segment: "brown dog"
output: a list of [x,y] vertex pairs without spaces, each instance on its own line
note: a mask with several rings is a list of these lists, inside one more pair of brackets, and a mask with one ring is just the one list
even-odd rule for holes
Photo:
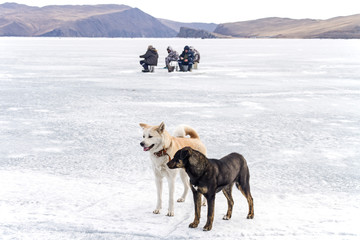
[[222,219],[227,220],[231,219],[233,205],[232,190],[233,185],[235,182],[237,187],[247,199],[249,207],[247,218],[252,219],[254,215],[253,199],[251,195],[249,182],[250,176],[246,160],[243,156],[237,153],[232,153],[218,160],[214,159],[208,159],[204,154],[189,147],[185,147],[177,152],[172,160],[167,164],[170,169],[180,168],[184,168],[190,178],[191,188],[193,193],[195,208],[195,220],[188,226],[191,228],[195,228],[199,225],[201,202],[201,194],[203,194],[207,200],[208,204],[208,209],[207,222],[203,229],[205,231],[211,230],[214,216],[214,211],[215,197],[216,193],[222,190],[228,202],[228,209],[227,213]]

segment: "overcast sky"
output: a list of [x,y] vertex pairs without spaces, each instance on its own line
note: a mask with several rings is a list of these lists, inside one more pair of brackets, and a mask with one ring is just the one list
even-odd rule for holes
[[303,18],[326,19],[338,16],[343,16],[355,14],[360,14],[360,0],[216,0],[194,0],[190,1],[186,0],[30,0],[15,0],[1,1],[0,3],[9,2],[15,2],[33,6],[58,5],[80,5],[89,4],[89,5],[110,3],[115,4],[124,4],[132,7],[136,7],[149,14],[157,18],[164,18],[170,20],[185,22],[207,22],[220,23],[250,20],[267,17],[285,17],[298,19]]

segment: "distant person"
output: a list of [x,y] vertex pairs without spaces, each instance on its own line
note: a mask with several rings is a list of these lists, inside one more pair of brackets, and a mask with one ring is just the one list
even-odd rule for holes
[[165,59],[165,63],[166,67],[164,68],[169,68],[169,65],[171,61],[178,61],[179,57],[179,53],[178,55],[177,51],[173,50],[174,49],[170,46],[168,46],[167,49],[168,55]]
[[143,72],[148,72],[150,71],[148,67],[149,65],[153,66],[157,66],[158,60],[158,53],[156,49],[151,45],[149,45],[147,50],[145,54],[144,55],[140,55],[140,58],[144,58],[144,60],[141,60],[140,63],[143,67],[145,69],[141,71]]
[[180,71],[184,71],[184,65],[187,65],[187,70],[190,71],[192,70],[193,60],[194,56],[192,51],[190,50],[189,46],[185,46],[184,49],[184,50],[180,56],[179,57],[178,63],[180,68]]
[[200,63],[200,54],[198,50],[197,50],[192,46],[190,46],[190,50],[193,52],[194,56],[194,61],[193,59],[194,64],[196,63]]

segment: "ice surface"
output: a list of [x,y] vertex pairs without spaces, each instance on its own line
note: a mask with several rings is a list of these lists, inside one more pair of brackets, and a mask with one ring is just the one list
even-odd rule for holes
[[[291,40],[253,39],[231,40],[167,39],[0,38],[0,239],[232,239],[360,239],[360,199],[360,40]],[[204,233],[201,229],[206,220],[206,208],[202,209],[201,223],[197,229],[187,228],[194,218],[192,197],[189,193],[185,203],[176,203],[174,218],[166,217],[167,189],[163,194],[163,211],[159,216],[152,213],[156,203],[156,191],[148,153],[144,153],[139,145],[142,135],[139,123],[159,124],[163,120],[171,133],[178,124],[187,124],[195,128],[208,149],[208,156],[217,158],[234,151],[242,153],[247,160],[250,169],[252,194],[254,198],[255,218],[247,221],[247,204],[240,192],[233,189],[235,205],[231,221],[221,220],[226,211],[226,200],[221,193],[217,195],[213,231]],[[190,73],[168,72],[162,68],[168,44],[179,52],[186,45],[192,45],[202,53],[199,68]],[[160,58],[155,73],[142,74],[138,60],[150,43],[159,50]],[[182,193],[182,184],[177,184],[176,197]]]

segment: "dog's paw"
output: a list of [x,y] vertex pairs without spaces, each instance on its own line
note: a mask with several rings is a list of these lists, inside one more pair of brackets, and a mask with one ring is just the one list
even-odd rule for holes
[[155,214],[160,214],[160,209],[156,209],[152,212]]
[[223,220],[230,220],[231,216],[225,215],[224,214]]
[[197,228],[198,224],[199,223],[194,222],[190,224],[189,223],[189,228]]
[[203,231],[210,231],[212,228],[213,227],[209,225],[206,225],[203,227]]
[[179,202],[184,202],[186,200],[184,198],[180,198],[176,201]]
[[254,218],[254,214],[249,214],[247,217],[247,219],[253,219]]
[[174,215],[174,212],[173,211],[169,211],[166,215],[166,216],[171,217],[175,216]]

